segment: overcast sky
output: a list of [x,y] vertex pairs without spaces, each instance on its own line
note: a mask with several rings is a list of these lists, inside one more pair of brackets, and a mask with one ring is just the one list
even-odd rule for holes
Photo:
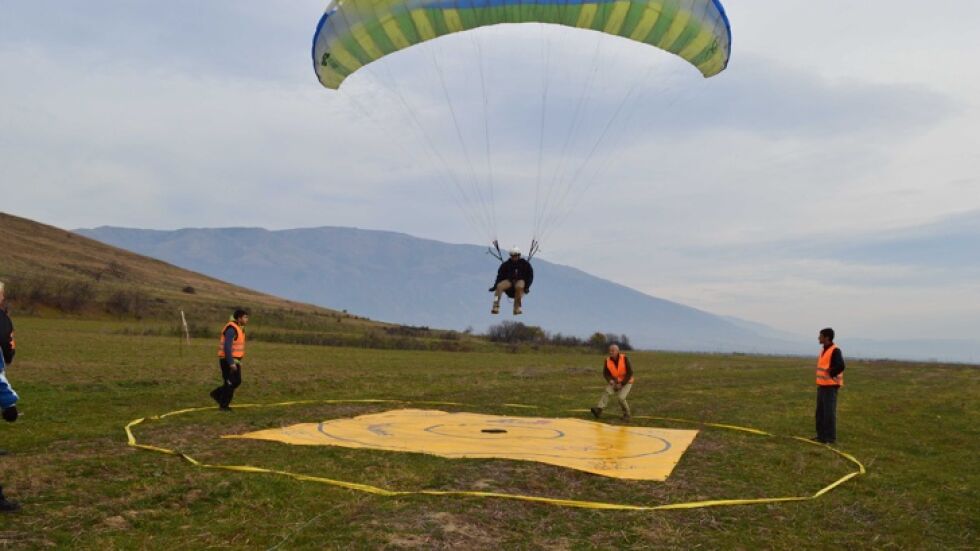
[[565,215],[546,228],[542,256],[670,300],[804,334],[832,324],[840,334],[875,338],[940,337],[980,339],[980,32],[980,2],[969,0],[726,1],[734,33],[733,59],[727,71],[707,81],[683,61],[641,44],[588,32],[528,25],[495,27],[448,37],[392,55],[353,75],[337,93],[318,85],[308,56],[312,33],[326,3],[318,0],[260,1],[0,1],[0,210],[66,228],[112,225],[151,228],[259,226],[271,229],[331,225],[391,230],[452,242],[484,243],[490,234],[473,212],[459,207],[456,184],[469,193],[494,189],[497,234],[503,243],[526,246],[535,226],[535,196]]

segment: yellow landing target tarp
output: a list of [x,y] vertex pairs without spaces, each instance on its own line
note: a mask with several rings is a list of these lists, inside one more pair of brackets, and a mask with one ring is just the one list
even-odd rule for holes
[[390,411],[316,423],[306,423],[225,437],[266,440],[296,445],[325,445],[351,448],[422,453],[449,458],[495,458],[540,462],[614,478],[665,481],[699,431],[617,426],[577,419],[498,416],[472,413],[451,413],[437,410],[401,409]]

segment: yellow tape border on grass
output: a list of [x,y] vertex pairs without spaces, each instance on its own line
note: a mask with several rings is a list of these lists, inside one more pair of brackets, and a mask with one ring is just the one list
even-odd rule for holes
[[[555,498],[517,494],[460,490],[395,490],[364,484],[247,465],[224,465],[203,463],[188,455],[177,450],[138,443],[132,428],[149,420],[156,420],[191,413],[218,409],[214,406],[182,409],[155,416],[134,419],[125,426],[128,446],[148,451],[176,456],[199,468],[239,472],[280,475],[300,481],[314,482],[385,497],[424,496],[497,498],[576,508],[606,510],[654,511],[807,501],[817,499],[851,479],[866,473],[866,468],[856,457],[838,449],[802,437],[792,436],[786,438],[825,448],[855,465],[858,469],[845,475],[811,495],[799,496],[711,500],[658,505],[638,505]],[[411,401],[387,399],[329,399],[325,400],[302,400],[263,404],[247,404],[235,405],[237,409],[283,407],[295,405],[357,403],[382,404],[419,404],[465,406],[455,402]],[[699,425],[705,427],[744,432],[761,436],[780,437],[772,433],[750,427],[657,416],[634,416],[634,419],[661,420]],[[586,412],[589,410],[570,410],[570,412]],[[522,405],[506,404],[508,408]]]

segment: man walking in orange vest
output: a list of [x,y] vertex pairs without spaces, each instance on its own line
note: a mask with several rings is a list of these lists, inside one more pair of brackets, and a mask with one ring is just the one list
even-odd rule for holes
[[224,327],[221,334],[218,352],[219,364],[222,374],[223,384],[210,392],[210,396],[218,405],[221,410],[228,411],[235,391],[240,385],[242,381],[242,368],[241,361],[245,356],[246,333],[245,328],[249,320],[249,313],[245,310],[239,309],[234,312],[232,319]]
[[838,391],[843,385],[843,373],[845,366],[841,350],[834,344],[835,332],[831,327],[820,330],[818,341],[823,348],[818,358],[816,372],[817,398],[815,418],[817,435],[812,440],[826,444],[834,444],[836,440],[836,411]]
[[609,348],[609,355],[606,359],[603,371],[603,375],[607,382],[606,386],[597,406],[590,409],[594,417],[598,419],[607,405],[610,397],[615,395],[623,412],[622,419],[628,421],[631,416],[630,408],[626,400],[634,381],[633,370],[629,360],[626,355],[621,353],[618,344],[611,344]]

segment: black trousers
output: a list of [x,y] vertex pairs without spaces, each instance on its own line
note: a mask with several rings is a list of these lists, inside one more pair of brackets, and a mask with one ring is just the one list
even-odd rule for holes
[[236,389],[241,385],[242,379],[241,371],[243,366],[239,365],[236,369],[232,369],[231,364],[225,362],[225,360],[219,359],[219,364],[222,374],[222,384],[211,392],[218,400],[221,407],[228,407],[232,400]]
[[818,386],[817,393],[816,412],[815,416],[816,424],[817,438],[827,443],[831,443],[835,442],[837,437],[836,430],[836,410],[839,387],[835,386]]

